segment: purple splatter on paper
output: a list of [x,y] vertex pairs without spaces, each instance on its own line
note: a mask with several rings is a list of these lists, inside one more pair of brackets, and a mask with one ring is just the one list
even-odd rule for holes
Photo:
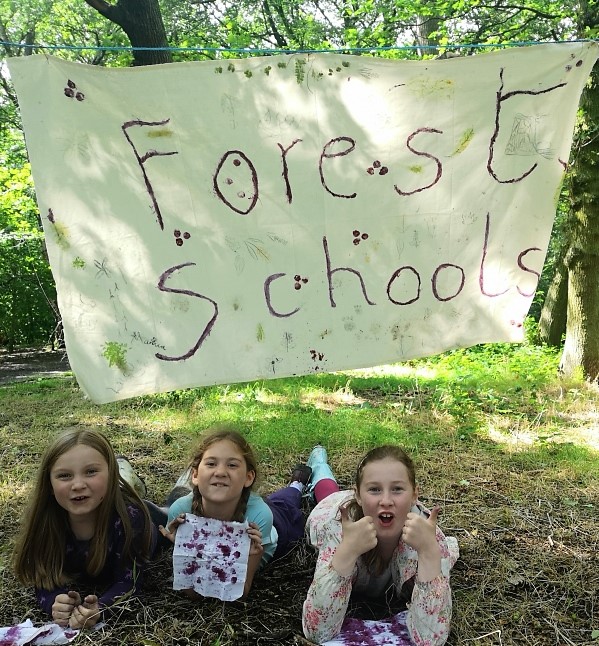
[[223,556],[227,557],[230,556],[231,552],[231,548],[229,545],[223,544],[219,544],[218,547],[222,552]]
[[195,561],[193,561],[188,563],[184,570],[184,573],[190,575],[194,574],[199,568],[200,567],[198,563]]
[[225,582],[227,579],[227,573],[222,569],[216,566],[211,567],[211,571],[215,573],[221,582]]
[[232,601],[242,596],[247,569],[250,541],[247,531],[247,523],[227,522],[195,516],[188,513],[186,523],[179,527],[173,554],[173,589],[192,589],[202,596],[213,597],[226,601]]
[[344,620],[340,634],[322,645],[325,646],[413,646],[406,623],[407,612],[403,612],[386,619],[377,621],[348,618]]
[[14,646],[15,643],[19,643],[17,641],[23,638],[23,632],[19,626],[13,626],[8,629],[2,639],[0,639],[0,646]]

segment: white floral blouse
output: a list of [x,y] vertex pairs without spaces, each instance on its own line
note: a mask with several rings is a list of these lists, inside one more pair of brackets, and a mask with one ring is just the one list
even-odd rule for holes
[[[372,577],[360,558],[350,576],[340,576],[331,565],[332,558],[342,538],[342,529],[339,508],[353,497],[353,491],[341,491],[328,496],[315,507],[307,520],[306,529],[310,543],[319,550],[315,573],[303,606],[303,629],[307,638],[317,643],[321,643],[331,639],[340,633],[352,591],[367,591]],[[417,646],[442,646],[447,640],[450,630],[452,602],[449,580],[449,571],[459,556],[457,539],[445,536],[437,526],[437,538],[441,551],[441,575],[429,582],[420,582],[416,577],[411,602],[408,607],[407,625],[412,642]],[[390,562],[391,577],[398,595],[405,582],[417,576],[418,564],[418,553],[400,540]],[[418,502],[410,511],[427,515],[427,510]]]

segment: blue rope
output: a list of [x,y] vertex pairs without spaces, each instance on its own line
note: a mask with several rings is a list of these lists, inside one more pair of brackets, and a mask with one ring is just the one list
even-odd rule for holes
[[222,52],[252,54],[338,53],[394,51],[472,49],[519,47],[536,45],[595,42],[599,42],[599,39],[579,39],[566,41],[517,41],[502,43],[456,44],[434,45],[420,45],[376,47],[352,47],[321,49],[298,49],[252,48],[193,47],[142,47],[120,46],[83,46],[24,44],[4,41],[0,41],[0,45],[5,46],[24,49],[86,51],[90,50],[97,51],[123,51],[127,52],[142,51],[200,52]]

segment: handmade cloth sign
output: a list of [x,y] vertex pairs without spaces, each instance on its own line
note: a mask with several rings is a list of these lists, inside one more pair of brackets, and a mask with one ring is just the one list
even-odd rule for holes
[[186,522],[178,527],[173,554],[173,569],[174,575],[173,590],[192,589],[203,596],[217,598],[223,601],[234,601],[242,596],[246,578],[250,544],[250,539],[247,533],[248,523],[228,522],[197,516],[187,513]]
[[363,620],[351,618],[346,618],[343,623],[341,633],[333,639],[323,643],[322,646],[375,646],[379,645],[394,646],[413,646],[407,626],[407,611],[404,611],[387,619],[379,620]]
[[405,360],[484,342],[519,341],[544,262],[560,187],[567,166],[579,96],[597,56],[597,44],[575,42],[525,47],[444,60],[403,61],[337,54],[299,54],[112,69],[69,62],[43,55],[9,59],[10,72],[17,91],[49,255],[56,282],[70,364],[82,389],[97,403],[179,388],[357,368]]

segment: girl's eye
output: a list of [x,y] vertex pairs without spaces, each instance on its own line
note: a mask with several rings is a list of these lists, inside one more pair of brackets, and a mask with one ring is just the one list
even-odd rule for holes
[[55,476],[58,479],[66,479],[70,477],[70,474],[64,473],[60,473]]
[[375,487],[372,487],[367,490],[371,493],[378,493],[380,491],[379,488]]
[[239,465],[236,463],[229,463],[229,468],[237,468]]
[[87,472],[88,475],[92,475],[97,473],[99,471],[96,469],[89,469]]

